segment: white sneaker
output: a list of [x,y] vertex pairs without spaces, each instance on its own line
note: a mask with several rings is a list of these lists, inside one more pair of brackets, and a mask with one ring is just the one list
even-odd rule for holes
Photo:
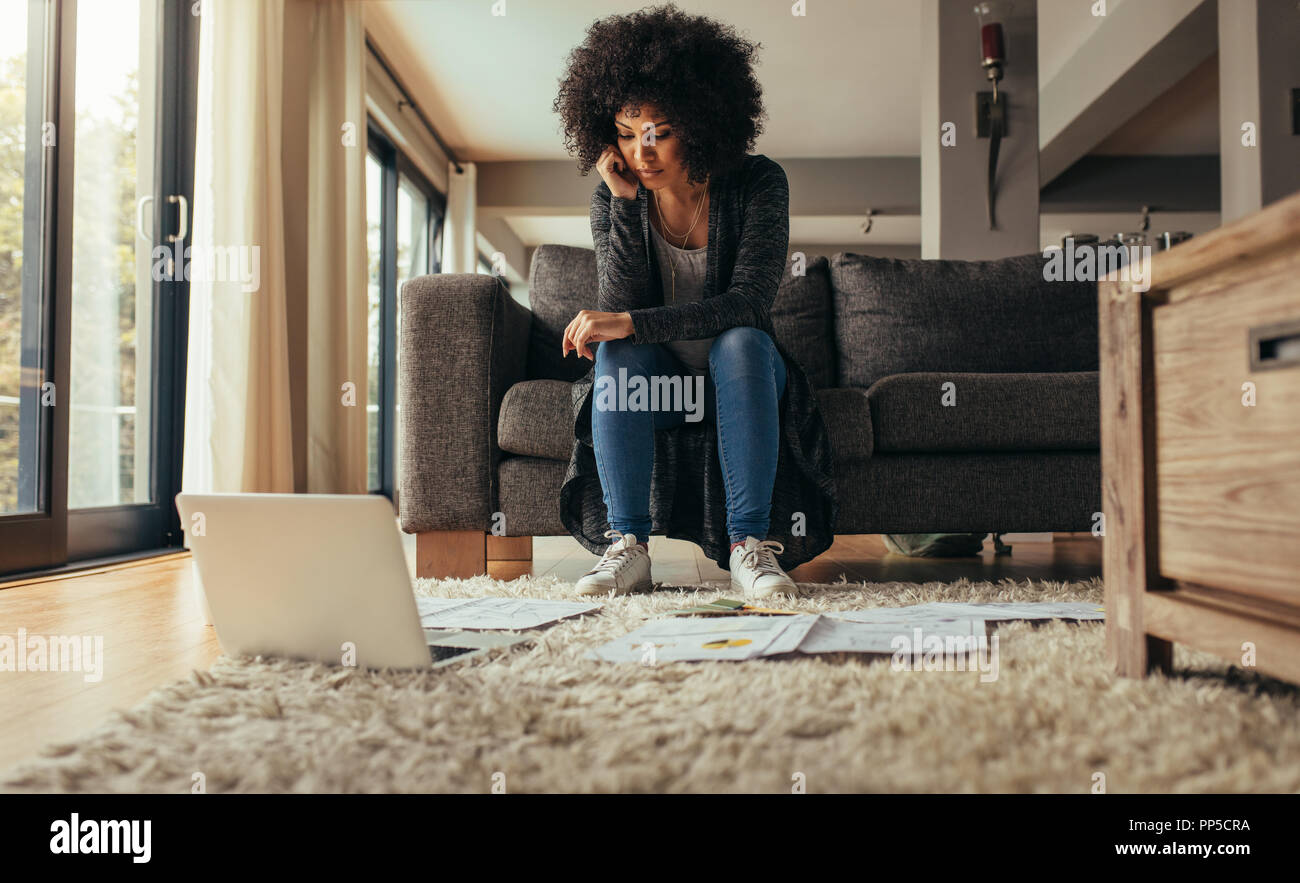
[[773,554],[785,551],[783,545],[777,541],[767,540],[760,541],[752,536],[747,536],[744,546],[737,546],[732,550],[730,558],[731,586],[742,591],[748,599],[761,599],[778,592],[797,594],[796,583],[781,569]]
[[634,534],[624,534],[614,528],[605,532],[605,537],[618,537],[606,550],[595,566],[576,583],[577,593],[581,595],[605,594],[610,595],[622,595],[639,591],[647,591],[652,588],[650,556],[646,550],[637,545],[638,539]]

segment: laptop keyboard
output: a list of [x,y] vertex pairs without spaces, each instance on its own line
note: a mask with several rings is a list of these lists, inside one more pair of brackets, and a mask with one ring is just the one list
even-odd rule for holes
[[438,662],[468,653],[474,652],[474,648],[464,648],[441,645],[429,645],[430,658],[432,662]]

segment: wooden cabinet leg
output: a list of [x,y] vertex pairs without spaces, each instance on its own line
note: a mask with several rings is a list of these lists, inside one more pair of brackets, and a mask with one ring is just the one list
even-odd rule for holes
[[533,538],[529,536],[508,537],[488,534],[486,538],[486,557],[488,561],[531,561],[533,557]]
[[416,533],[416,576],[422,578],[467,578],[487,573],[485,534],[482,530],[460,531],[429,531]]
[[[1107,552],[1104,573],[1104,602],[1106,621],[1106,655],[1108,663],[1119,676],[1144,677],[1148,669],[1146,636],[1141,626],[1141,596],[1145,587],[1141,580],[1135,582],[1133,575],[1113,566],[1109,566],[1114,554],[1114,547],[1121,544],[1121,538],[1107,535],[1105,547]],[[1107,514],[1111,518],[1117,509],[1111,508]]]
[[1172,660],[1172,645],[1146,634],[1143,601],[1148,592],[1166,587],[1157,565],[1158,544],[1155,511],[1153,368],[1149,330],[1150,308],[1129,284],[1106,280],[1099,285],[1102,504],[1104,515],[1103,573],[1106,614],[1106,657],[1120,676],[1145,677],[1154,666],[1168,669]]
[[[1145,632],[1141,598],[1145,592],[1145,581],[1129,584],[1113,567],[1105,577],[1106,643],[1106,657],[1113,670],[1120,676],[1141,678],[1154,671],[1169,672],[1172,667],[1173,643]],[[1113,541],[1107,537],[1107,546]]]

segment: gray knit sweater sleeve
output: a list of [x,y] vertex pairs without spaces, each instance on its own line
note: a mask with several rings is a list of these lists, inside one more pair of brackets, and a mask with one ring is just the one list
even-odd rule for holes
[[598,310],[605,312],[629,311],[651,305],[653,296],[646,273],[648,261],[643,235],[639,201],[614,196],[602,178],[594,190],[590,210],[590,219],[595,248],[598,282]]
[[605,182],[600,181],[593,196],[590,219],[596,248],[600,311],[629,312],[633,323],[635,344],[713,337],[735,326],[765,327],[783,274],[789,240],[789,187],[783,167],[765,156],[751,167],[742,191],[743,217],[729,288],[701,301],[666,306],[649,288],[647,276],[648,263],[639,202],[613,196]]

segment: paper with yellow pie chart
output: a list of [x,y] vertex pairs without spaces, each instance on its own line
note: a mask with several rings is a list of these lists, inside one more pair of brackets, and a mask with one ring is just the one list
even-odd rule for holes
[[752,640],[747,638],[733,638],[731,639],[721,639],[707,642],[703,645],[704,649],[708,649],[712,650],[746,646],[752,643]]
[[1073,621],[1105,620],[1104,606],[1089,602],[992,602],[982,603],[934,602],[917,605],[833,611],[821,614],[712,616],[684,618],[678,615],[652,621],[625,636],[587,653],[589,659],[647,664],[676,661],[739,660],[796,652],[808,654],[843,653],[891,654],[900,635],[914,641],[916,633],[942,638],[983,638],[999,621],[1057,619]]
[[651,621],[627,635],[589,652],[588,657],[613,662],[643,662],[648,656],[648,645],[654,645],[654,663],[679,661],[740,660],[795,651],[818,618],[815,614],[792,616],[744,616],[694,619],[672,618]]

